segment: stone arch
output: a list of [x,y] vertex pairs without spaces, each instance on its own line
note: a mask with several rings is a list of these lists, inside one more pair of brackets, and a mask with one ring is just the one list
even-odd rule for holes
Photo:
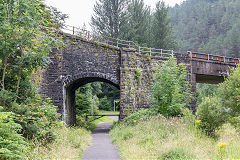
[[108,74],[96,72],[84,72],[86,73],[82,73],[75,75],[67,77],[63,82],[63,108],[64,122],[69,126],[74,125],[76,122],[75,100],[75,91],[81,86],[85,85],[85,84],[98,81],[108,83],[114,86],[119,89],[120,89],[120,77],[115,78],[113,78],[117,76],[115,75]]

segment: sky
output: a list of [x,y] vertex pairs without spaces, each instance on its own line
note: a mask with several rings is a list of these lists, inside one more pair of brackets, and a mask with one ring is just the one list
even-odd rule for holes
[[[79,27],[83,27],[84,23],[89,31],[90,30],[89,21],[90,23],[91,16],[93,13],[93,9],[94,5],[96,2],[96,0],[45,0],[45,3],[56,8],[63,13],[68,14],[69,18],[66,20],[66,24],[73,26]],[[164,0],[169,6],[173,6],[177,3],[180,4],[180,3],[185,0]],[[154,8],[154,7],[158,0],[144,0],[145,4]]]

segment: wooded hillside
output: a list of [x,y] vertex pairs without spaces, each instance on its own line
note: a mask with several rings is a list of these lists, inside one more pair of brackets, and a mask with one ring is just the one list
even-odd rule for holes
[[194,51],[200,51],[213,54],[240,57],[240,29],[240,13],[239,15],[240,7],[240,0],[188,0],[179,5],[177,5],[169,10],[169,15],[171,18],[171,22],[174,29],[174,36],[178,41],[179,45],[178,46],[180,51],[185,51],[189,50]]

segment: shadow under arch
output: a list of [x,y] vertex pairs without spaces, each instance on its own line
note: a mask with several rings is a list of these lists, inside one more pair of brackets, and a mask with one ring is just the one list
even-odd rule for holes
[[67,126],[71,126],[75,124],[76,122],[76,117],[75,98],[75,93],[78,88],[88,83],[99,81],[97,82],[103,82],[108,83],[114,86],[119,89],[120,89],[119,79],[116,79],[112,78],[113,76],[100,73],[85,73],[87,74],[82,73],[84,74],[79,74],[79,75],[68,78],[64,83],[63,90],[63,95],[64,113],[63,111],[64,118],[64,122],[65,122]]

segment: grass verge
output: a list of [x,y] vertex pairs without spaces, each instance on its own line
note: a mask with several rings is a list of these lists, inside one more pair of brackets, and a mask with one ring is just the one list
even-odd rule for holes
[[37,142],[30,142],[31,146],[29,148],[27,155],[28,159],[38,159],[42,160],[49,159],[80,159],[87,146],[89,146],[91,142],[91,134],[90,132],[80,128],[68,128],[62,127],[64,128],[56,128],[54,132],[56,136],[56,140],[52,143],[45,146],[39,145],[39,143]]
[[[105,117],[102,117],[89,123],[88,129],[92,131],[95,127],[96,128],[99,123],[104,122],[114,122],[114,121],[111,117],[107,116],[103,116]],[[119,111],[116,112],[112,111],[108,111],[100,110],[99,113],[99,115],[110,114],[119,114]]]
[[[116,125],[110,132],[111,138],[112,136],[113,143],[117,145],[120,151],[120,157],[123,159],[239,159],[240,157],[240,143],[239,134],[234,128],[229,125],[225,125],[220,129],[218,133],[219,137],[214,139],[206,136],[195,126],[198,124],[195,124],[189,120],[185,120],[180,118],[167,119],[161,116],[158,116],[136,122],[132,125],[127,125],[123,123]],[[226,144],[226,145],[219,146],[219,142]]]
[[99,110],[99,113],[102,114],[106,113],[109,114],[120,114],[120,112],[118,111],[113,112],[115,111],[109,111]]

